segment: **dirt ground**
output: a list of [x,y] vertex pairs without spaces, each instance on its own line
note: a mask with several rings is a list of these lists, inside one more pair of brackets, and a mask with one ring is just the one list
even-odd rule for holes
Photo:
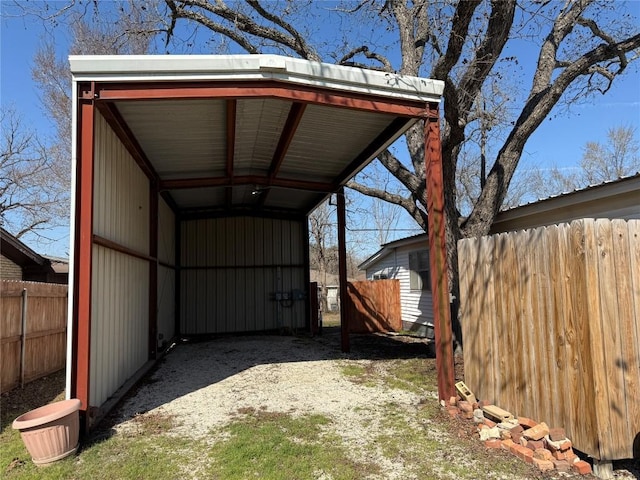
[[[214,442],[218,440],[212,432],[234,420],[240,410],[253,409],[299,415],[312,413],[326,415],[332,419],[343,442],[360,455],[376,456],[376,452],[369,447],[380,433],[386,408],[392,404],[405,414],[407,422],[411,422],[417,408],[424,403],[437,403],[437,396],[433,389],[420,392],[412,392],[381,385],[363,385],[350,381],[343,373],[344,366],[349,365],[380,372],[399,359],[423,359],[424,369],[435,374],[435,360],[427,341],[416,337],[397,335],[351,335],[351,353],[343,354],[340,350],[339,327],[326,327],[320,336],[314,338],[289,336],[249,336],[227,337],[200,342],[186,341],[176,346],[135,390],[125,398],[99,428],[97,433],[108,431],[118,434],[136,429],[141,416],[169,415],[179,419],[170,433]],[[486,450],[472,435],[474,427],[467,422],[440,414],[425,426],[425,435],[433,436],[434,440],[451,439],[461,444],[455,453],[446,451],[439,461],[471,463],[483,456],[489,457],[496,453]],[[64,383],[63,372],[29,384],[24,390],[19,389],[1,395],[3,428],[20,413],[60,398]],[[414,478],[407,466],[382,457],[369,460],[379,460],[385,479]],[[640,479],[640,468],[636,462],[616,463],[616,479]],[[549,476],[532,470],[528,476],[491,476],[485,478],[586,478],[573,475]],[[463,379],[463,361],[459,357],[456,362],[456,380]]]

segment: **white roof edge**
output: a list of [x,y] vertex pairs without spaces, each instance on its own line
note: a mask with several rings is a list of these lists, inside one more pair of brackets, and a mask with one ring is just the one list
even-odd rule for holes
[[74,81],[174,81],[197,80],[262,80],[271,79],[306,85],[421,101],[439,102],[445,85],[442,81],[337,65],[275,55],[91,55],[87,56],[71,55],[69,60]]

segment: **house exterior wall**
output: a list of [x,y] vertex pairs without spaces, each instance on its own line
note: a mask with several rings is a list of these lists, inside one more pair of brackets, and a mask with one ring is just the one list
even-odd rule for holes
[[175,334],[175,285],[176,281],[175,242],[175,215],[171,209],[164,200],[160,197],[158,208],[158,262],[157,309],[157,318],[158,332],[157,345],[160,350],[164,350],[171,339]]
[[386,275],[386,278],[399,280],[400,286],[400,298],[403,329],[407,330],[416,331],[424,335],[431,335],[433,320],[432,295],[430,290],[416,291],[411,291],[410,286],[409,253],[421,249],[427,248],[426,244],[421,243],[396,248],[391,252],[366,270],[367,280],[374,280],[374,275]]
[[[143,259],[94,244],[92,254],[90,365],[90,386],[89,397],[92,405],[100,406],[148,360],[149,279],[149,262]],[[94,137],[94,234],[144,255],[149,255],[149,182],[123,145],[100,114],[96,114]]]
[[183,221],[181,225],[180,316],[181,333],[187,335],[269,330],[280,328],[304,328],[306,323],[305,301],[299,298],[276,301],[275,292],[283,292],[289,295],[307,291],[308,287],[305,282],[305,230],[303,221],[248,217],[232,217]]
[[8,258],[3,255],[0,255],[0,278],[4,280],[22,280],[22,270],[20,266],[12,261]]

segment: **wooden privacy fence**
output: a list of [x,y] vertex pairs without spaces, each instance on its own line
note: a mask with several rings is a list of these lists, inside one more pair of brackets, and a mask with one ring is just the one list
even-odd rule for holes
[[349,282],[347,286],[348,298],[346,314],[348,319],[350,333],[364,333],[398,331],[402,328],[400,301],[400,289],[398,280],[376,280],[370,281]]
[[0,390],[4,392],[13,388],[64,368],[66,357],[67,285],[2,280],[0,284]]
[[565,428],[576,448],[599,460],[607,461],[640,456],[640,291],[640,220],[581,219],[566,224],[460,241],[458,245],[461,295],[461,316],[464,344],[465,382],[479,396],[517,414]]

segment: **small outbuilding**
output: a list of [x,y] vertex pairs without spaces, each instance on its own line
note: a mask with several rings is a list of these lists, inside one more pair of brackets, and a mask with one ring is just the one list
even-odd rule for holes
[[[177,337],[306,328],[310,327],[307,215],[329,195],[337,193],[342,292],[346,292],[343,185],[416,122],[424,120],[430,229],[433,234],[431,280],[442,301],[434,306],[445,325],[442,344],[447,346],[448,298],[444,260],[443,200],[438,109],[443,82],[270,55],[236,55],[228,56],[70,56],[74,95],[73,212],[67,395],[82,400],[83,427],[90,428]],[[343,329],[343,349],[348,350],[348,333]],[[442,397],[454,392],[451,378]]]

